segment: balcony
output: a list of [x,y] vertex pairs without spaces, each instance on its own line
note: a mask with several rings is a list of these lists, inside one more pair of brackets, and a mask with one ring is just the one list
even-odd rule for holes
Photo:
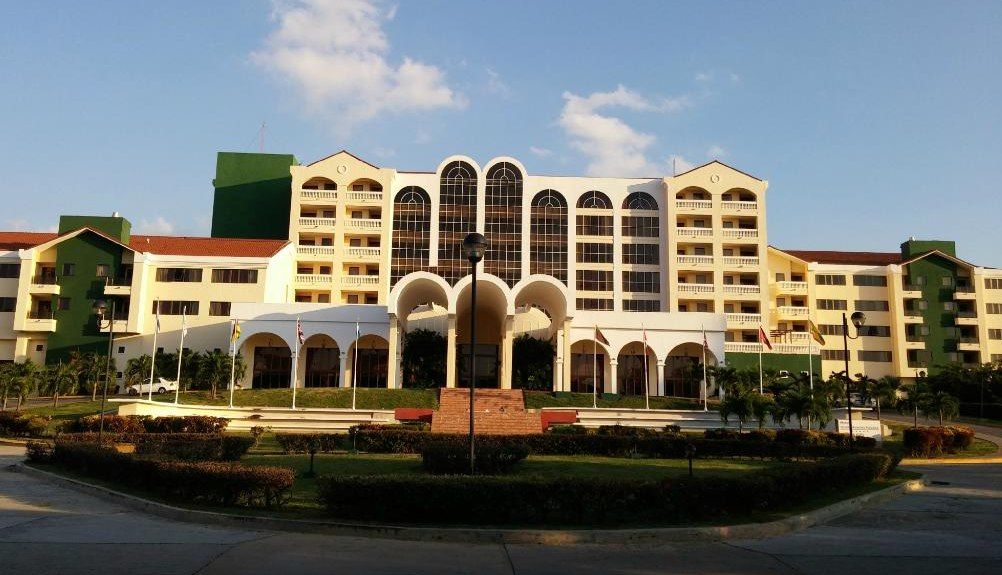
[[957,351],[980,351],[981,348],[978,337],[962,337],[957,340]]
[[300,190],[300,203],[336,203],[338,198],[338,192],[331,190]]
[[820,347],[809,343],[803,344],[790,344],[778,343],[773,345],[771,353],[795,355],[820,354]]
[[679,210],[712,210],[712,200],[676,200],[676,208]]
[[366,232],[380,232],[382,229],[382,219],[347,218],[346,229],[348,230]]
[[919,324],[924,322],[924,317],[921,311],[917,310],[904,310],[904,320],[906,324]]
[[297,248],[297,255],[307,257],[321,257],[325,259],[329,259],[332,258],[335,252],[335,248],[332,246],[298,245]]
[[974,287],[968,286],[962,287],[957,287],[955,291],[954,300],[976,300],[976,295]]
[[722,237],[726,239],[752,239],[757,240],[759,235],[757,229],[746,229],[740,228],[736,229],[732,228],[726,228],[722,230]]
[[905,337],[905,349],[925,349],[926,336],[919,334],[907,334]]
[[679,294],[712,294],[714,291],[714,284],[683,283],[678,283],[678,290]]
[[678,255],[676,260],[679,265],[690,266],[711,266],[714,264],[714,260],[713,256],[699,255]]
[[28,310],[27,317],[23,330],[27,331],[40,332],[55,332],[57,323],[53,316],[53,312],[50,310],[38,311],[40,310]]
[[756,256],[723,256],[723,263],[725,267],[754,267],[759,265],[759,258]]
[[724,293],[730,295],[758,295],[761,291],[760,286],[756,285],[743,285],[737,284],[733,285],[725,284],[723,288]]
[[724,347],[725,353],[758,353],[762,348],[762,344],[758,343],[740,342],[725,342]]
[[310,217],[300,217],[298,220],[298,224],[301,228],[324,229],[332,231],[336,223],[336,218]]
[[116,317],[115,321],[110,324],[106,321],[102,322],[100,329],[101,333],[108,333],[113,324],[114,332],[115,334],[138,333],[135,329],[130,329],[127,314]]
[[132,291],[132,278],[112,278],[108,277],[104,287],[104,294],[110,296],[130,296]]
[[978,319],[976,311],[957,311],[956,314],[956,325],[967,325],[974,326],[978,325]]
[[807,320],[811,315],[811,310],[802,306],[781,306],[776,309],[777,316],[784,320]]
[[330,287],[333,283],[333,276],[328,274],[327,275],[319,274],[296,274],[296,283],[301,285],[312,286],[323,286]]
[[725,313],[728,326],[757,326],[761,324],[762,320],[761,314],[755,313]]
[[676,227],[676,236],[679,237],[693,238],[700,237],[704,238],[713,236],[713,228],[697,227]]
[[349,275],[341,277],[341,283],[343,287],[364,287],[368,286],[375,287],[379,284],[379,275]]
[[381,254],[381,248],[377,247],[347,247],[344,251],[344,259],[354,261],[374,261],[379,259]]
[[723,211],[758,211],[758,205],[756,201],[722,201],[721,206]]
[[807,282],[801,281],[779,281],[774,284],[776,292],[781,294],[796,295],[806,295],[808,290],[808,286]]
[[29,291],[30,294],[46,295],[60,295],[60,286],[56,283],[57,279],[55,275],[42,274],[44,275],[35,275],[31,280]]
[[902,284],[902,297],[905,299],[920,299],[923,297],[922,290],[922,286],[911,284]]
[[362,205],[382,204],[383,198],[383,192],[361,191],[350,191],[343,194],[347,203],[355,205],[363,204]]

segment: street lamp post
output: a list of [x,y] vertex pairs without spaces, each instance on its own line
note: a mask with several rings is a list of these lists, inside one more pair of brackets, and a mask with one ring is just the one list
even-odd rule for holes
[[[111,312],[108,318],[109,331],[108,352],[106,359],[105,379],[103,388],[101,406],[99,416],[99,444],[103,442],[103,430],[108,388],[108,382],[111,372],[111,356],[113,348],[114,336],[114,329],[113,324],[116,312],[116,300],[111,298]],[[103,300],[98,300],[94,302],[92,310],[98,319],[98,328],[100,329],[108,308],[108,304]]]
[[484,235],[475,232],[467,235],[463,242],[463,249],[471,265],[471,273],[472,277],[471,288],[470,349],[470,370],[469,407],[470,412],[469,425],[470,473],[475,474],[474,418],[474,403],[476,376],[476,306],[477,284],[477,264],[483,259],[487,241]]
[[850,450],[854,450],[854,439],[852,425],[852,404],[850,387],[851,379],[849,369],[849,358],[848,339],[857,339],[860,337],[859,330],[865,324],[866,316],[861,312],[857,311],[851,314],[851,321],[856,330],[856,336],[850,336],[848,326],[849,321],[845,313],[842,314],[845,369],[847,410],[849,437]]

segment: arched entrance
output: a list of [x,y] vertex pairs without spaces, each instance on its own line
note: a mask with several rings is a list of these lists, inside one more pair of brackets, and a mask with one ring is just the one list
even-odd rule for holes
[[341,365],[341,351],[336,341],[327,334],[316,334],[309,337],[299,351],[305,359],[303,366],[303,387],[339,387],[339,377]]
[[[390,296],[390,310],[395,313],[390,323],[399,323],[400,330],[398,352],[400,372],[400,386],[407,388],[445,387],[448,379],[448,362],[450,327],[453,322],[448,311],[450,289],[443,279],[427,272],[415,272],[405,276],[394,286]],[[456,332],[453,325],[452,336]]]
[[[513,307],[509,303],[507,288],[499,278],[486,274],[478,274],[477,295],[477,305],[475,310],[471,309],[471,280],[469,276],[457,283],[458,294],[455,301],[456,317],[456,386],[467,388],[470,384],[470,358],[474,356],[476,363],[476,387],[500,388],[504,376],[503,371],[504,350],[502,344],[507,343],[507,350],[510,355],[510,340],[505,342],[506,331],[510,334],[514,321]],[[476,350],[472,349],[470,327],[471,313],[476,313]]]
[[[625,395],[657,395],[657,359],[652,350],[642,342],[637,341],[626,344],[621,349],[617,358],[617,393]],[[645,383],[647,388],[645,393]]]
[[357,342],[357,365],[356,361],[356,342],[352,342],[349,346],[347,354],[348,368],[346,372],[346,386],[356,386],[360,388],[383,388],[387,387],[389,364],[389,345],[387,340],[377,335],[367,334],[359,338]]
[[512,334],[514,341],[512,347],[512,388],[547,390],[561,389],[559,383],[562,379],[564,350],[559,349],[562,334],[566,337],[567,321],[567,303],[566,288],[559,280],[551,276],[539,274],[527,277],[514,288],[515,311]]
[[601,394],[606,392],[607,373],[610,368],[608,352],[606,346],[591,339],[576,341],[571,345],[570,378],[570,391],[578,393],[593,393],[597,385],[597,393]]
[[[703,376],[703,348],[701,344],[693,342],[687,342],[676,346],[667,355],[664,368],[665,390],[665,395],[669,396],[700,399],[701,395]],[[715,366],[718,362],[712,352],[705,350],[707,367]],[[708,374],[707,393],[712,392],[712,382]]]
[[292,353],[290,348],[282,337],[270,332],[260,332],[250,336],[240,345],[245,357],[251,358],[250,373],[250,383],[252,388],[259,389],[290,388],[292,373]]

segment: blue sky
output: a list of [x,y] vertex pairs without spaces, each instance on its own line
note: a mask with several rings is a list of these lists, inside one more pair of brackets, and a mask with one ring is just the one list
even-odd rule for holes
[[448,154],[465,153],[481,161],[503,154],[519,157],[532,173],[644,176],[670,173],[673,156],[680,167],[717,158],[769,181],[769,240],[778,247],[892,251],[909,236],[957,240],[960,257],[1001,268],[1002,122],[997,95],[1002,92],[1002,3],[994,2],[715,2],[563,2],[407,1],[394,4],[355,0],[176,2],[21,2],[8,6],[0,26],[0,168],[3,172],[1,229],[48,229],[60,213],[123,213],[139,231],[205,235],[208,228],[216,150],[257,151],[259,125],[266,122],[265,151],[294,154],[306,163],[345,147],[373,163],[411,170],[431,170]]

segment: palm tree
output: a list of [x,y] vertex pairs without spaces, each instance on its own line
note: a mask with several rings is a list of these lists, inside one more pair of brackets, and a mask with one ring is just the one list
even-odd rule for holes
[[12,362],[0,363],[0,395],[2,395],[2,405],[0,405],[0,411],[5,411],[8,403],[8,397],[13,387],[13,381],[16,376],[17,366]]
[[60,394],[65,395],[70,393],[76,388],[77,381],[75,372],[71,365],[60,362],[54,365],[50,365],[39,371],[42,379],[40,388],[52,394],[53,402],[53,407],[57,406],[58,398]]
[[777,408],[778,413],[784,421],[790,421],[794,415],[798,418],[798,427],[803,429],[804,422],[808,419],[812,411],[812,393],[810,389],[804,386],[797,386],[789,388],[779,399]]
[[763,386],[765,390],[772,394],[774,398],[778,397],[796,383],[795,377],[791,376],[781,376],[777,370],[769,368],[763,371]]
[[739,426],[739,432],[743,430],[743,425],[754,412],[752,397],[751,393],[733,392],[727,392],[720,404],[719,412],[722,420],[726,425],[731,415],[735,416],[738,420]]
[[152,359],[148,353],[143,355],[129,359],[123,372],[124,382],[126,386],[141,384],[146,381],[149,376]]
[[868,394],[874,401],[876,410],[877,420],[881,419],[881,406],[882,402],[886,404],[893,404],[897,397],[897,391],[902,385],[900,378],[889,375],[885,375],[872,383],[868,389]]
[[767,417],[775,412],[777,407],[776,401],[771,397],[758,393],[754,393],[751,398],[752,414],[757,421],[759,429],[763,429]]
[[202,354],[198,357],[198,363],[197,376],[200,381],[208,383],[210,388],[210,397],[215,399],[220,382],[228,381],[230,370],[230,359],[229,355],[217,350],[213,351]]
[[924,394],[920,397],[920,403],[919,407],[928,419],[932,414],[938,414],[939,425],[942,426],[945,419],[951,419],[959,413],[959,401],[949,393],[942,391],[935,392]]
[[917,421],[918,413],[921,408],[923,396],[927,394],[928,390],[923,378],[914,382],[901,385],[900,389],[905,393],[896,400],[896,408],[900,414],[909,413],[913,415],[913,427],[917,427]]
[[16,375],[13,381],[13,390],[17,395],[17,400],[16,411],[20,411],[24,402],[31,393],[36,388],[38,381],[39,366],[30,360],[26,360],[25,362],[17,365]]

